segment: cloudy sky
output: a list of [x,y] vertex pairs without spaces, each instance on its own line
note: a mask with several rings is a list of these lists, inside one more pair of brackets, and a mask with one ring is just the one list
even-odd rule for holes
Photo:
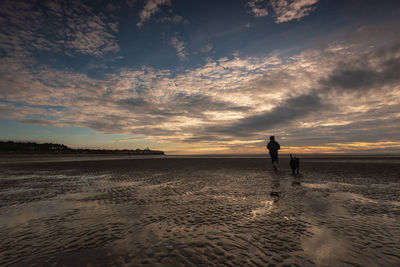
[[269,135],[275,135],[284,152],[301,153],[400,153],[400,1],[352,0],[152,0],[86,1],[81,0],[15,1],[1,0],[0,5],[0,139],[60,143],[75,147],[134,149],[147,147],[164,150],[167,154],[230,153],[263,153]]

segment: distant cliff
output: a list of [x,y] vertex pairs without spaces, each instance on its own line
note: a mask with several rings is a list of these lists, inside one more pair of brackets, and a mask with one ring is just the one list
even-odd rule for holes
[[0,141],[0,153],[14,154],[15,153],[29,153],[33,154],[38,153],[48,154],[46,153],[63,154],[120,154],[143,155],[164,155],[163,151],[150,150],[149,148],[142,150],[141,149],[131,150],[124,149],[124,150],[93,149],[74,149],[70,148],[65,145],[61,144],[45,143],[40,144],[33,142],[24,142],[4,141]]

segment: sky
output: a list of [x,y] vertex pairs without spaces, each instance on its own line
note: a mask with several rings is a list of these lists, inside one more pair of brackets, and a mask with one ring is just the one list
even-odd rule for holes
[[0,0],[0,140],[28,141],[62,143],[74,148],[134,149],[143,148],[162,150],[169,154],[217,154],[264,153],[269,136],[274,135],[284,153],[400,153],[400,1],[349,0],[148,0],[86,1],[82,0],[18,1]]

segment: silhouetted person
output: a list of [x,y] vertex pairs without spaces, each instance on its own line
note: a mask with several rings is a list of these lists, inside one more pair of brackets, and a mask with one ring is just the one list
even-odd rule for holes
[[280,146],[278,142],[276,142],[274,136],[270,136],[270,141],[267,145],[272,162],[272,164],[275,170],[277,170],[278,164],[278,151],[280,148]]

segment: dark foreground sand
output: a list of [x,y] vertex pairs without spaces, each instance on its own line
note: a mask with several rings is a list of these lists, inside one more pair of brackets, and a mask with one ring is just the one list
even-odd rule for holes
[[400,158],[356,158],[304,159],[301,163],[301,175],[293,178],[288,167],[288,160],[281,160],[279,171],[273,172],[268,159],[235,158],[191,159],[148,159],[127,159],[51,162],[33,162],[13,163],[9,161],[0,165],[0,265],[75,266],[102,266],[106,265],[129,266],[147,265],[152,266],[211,266],[216,265],[239,266],[293,265],[310,266],[400,266]]

